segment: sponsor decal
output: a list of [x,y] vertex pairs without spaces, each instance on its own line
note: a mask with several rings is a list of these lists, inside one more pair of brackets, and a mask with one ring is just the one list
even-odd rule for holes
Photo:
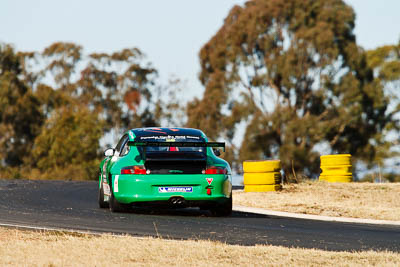
[[110,187],[108,183],[103,183],[103,191],[105,196],[110,196],[111,194]]
[[210,186],[213,180],[213,178],[206,178],[206,182],[207,181]]
[[158,190],[159,193],[175,193],[190,192],[188,193],[193,192],[193,187],[159,187]]
[[129,133],[130,138],[133,140],[134,138],[133,132],[131,130]]
[[114,192],[118,192],[118,183],[119,175],[115,175],[114,181],[114,185],[113,188]]
[[196,136],[186,136],[187,139],[193,139],[200,140],[200,137]]
[[166,140],[175,139],[184,140],[191,139],[200,140],[200,137],[196,136],[192,136],[178,135],[171,135],[157,136],[153,135],[155,136],[145,136],[138,138],[142,141],[149,139],[160,140]]

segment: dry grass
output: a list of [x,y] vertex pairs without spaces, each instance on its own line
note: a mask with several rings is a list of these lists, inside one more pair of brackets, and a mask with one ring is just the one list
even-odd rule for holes
[[391,252],[331,252],[309,249],[288,248],[273,246],[261,246],[247,247],[231,245],[208,241],[169,241],[151,238],[140,239],[128,236],[118,237],[107,235],[98,236],[65,234],[61,233],[41,233],[0,228],[0,265],[25,266],[111,266],[115,265],[130,266],[259,266],[365,266],[398,266],[400,259],[400,254]]
[[298,184],[284,185],[283,190],[279,192],[251,192],[247,193],[240,191],[234,193],[233,197],[235,205],[263,208],[273,210],[300,213],[342,217],[363,218],[400,221],[400,183],[390,184],[356,183],[338,183],[316,182],[305,182]]

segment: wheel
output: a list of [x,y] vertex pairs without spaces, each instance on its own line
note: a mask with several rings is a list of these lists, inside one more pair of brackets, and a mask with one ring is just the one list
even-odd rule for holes
[[244,191],[247,192],[265,192],[274,191],[278,191],[282,189],[282,186],[279,184],[273,184],[271,185],[245,185],[244,187]]
[[126,211],[127,205],[120,203],[114,198],[114,195],[111,189],[111,195],[109,201],[109,208],[111,212],[122,212]]
[[249,160],[243,162],[243,169],[244,173],[256,173],[275,172],[279,172],[281,168],[281,164],[280,160]]
[[244,173],[243,178],[244,185],[263,185],[280,184],[281,182],[281,173],[279,172],[275,172],[257,173],[253,172],[255,173]]
[[344,165],[347,166],[352,165],[351,160],[351,154],[337,154],[333,155],[324,155],[320,156],[321,166],[340,166]]
[[104,192],[102,184],[101,184],[100,188],[98,192],[98,203],[100,208],[108,208],[109,206],[108,202],[105,202],[104,199]]
[[220,205],[218,205],[210,209],[212,214],[215,216],[220,217],[230,216],[232,213],[232,194],[229,199],[224,203]]

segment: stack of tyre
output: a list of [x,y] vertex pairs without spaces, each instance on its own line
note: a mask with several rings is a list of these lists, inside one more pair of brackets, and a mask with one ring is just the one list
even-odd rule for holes
[[276,191],[281,189],[282,176],[280,172],[281,168],[281,164],[280,160],[272,160],[250,161],[243,161],[244,181],[244,188],[245,192],[259,192]]
[[339,154],[337,155],[324,155],[320,157],[321,165],[320,163],[321,172],[319,180],[323,181],[332,182],[340,182],[345,183],[352,182],[353,179],[352,174],[351,154]]

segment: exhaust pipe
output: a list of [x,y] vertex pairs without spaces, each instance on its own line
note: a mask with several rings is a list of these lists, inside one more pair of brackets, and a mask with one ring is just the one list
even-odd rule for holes
[[172,205],[179,206],[183,205],[185,201],[182,197],[172,197],[170,200],[170,202]]

